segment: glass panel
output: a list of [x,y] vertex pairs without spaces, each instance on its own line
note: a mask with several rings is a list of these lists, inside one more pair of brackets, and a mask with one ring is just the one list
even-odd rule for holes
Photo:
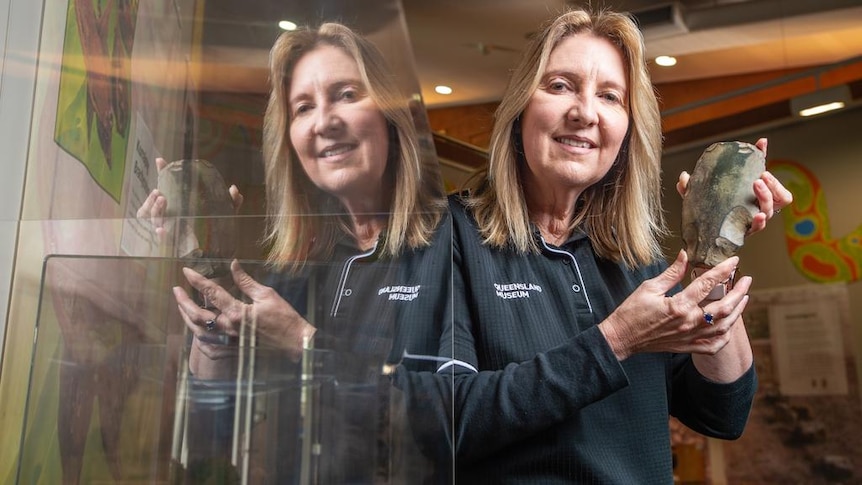
[[[195,292],[183,279],[182,268],[231,261],[158,258],[51,256],[45,262],[17,483],[119,481],[169,480],[190,483],[249,480],[253,483],[399,483],[447,476],[437,461],[446,454],[446,431],[451,422],[451,405],[445,396],[450,382],[434,370],[448,359],[422,354],[417,342],[439,338],[439,325],[419,326],[446,314],[447,289],[408,284],[417,278],[416,261],[404,260],[381,266],[377,261],[353,262],[358,279],[348,276],[340,308],[334,311],[330,277],[344,273],[344,262],[308,264],[299,276],[288,276],[259,261],[241,260],[242,268],[256,280],[270,284],[321,330],[295,360],[257,325],[255,310],[245,314],[236,332],[203,332],[194,338],[184,325],[171,295],[174,284]],[[195,338],[215,357],[207,366],[190,363]],[[50,467],[54,453],[59,455],[59,468]],[[379,287],[383,280],[409,283]]]
[[[282,31],[244,22],[239,2],[180,0],[45,0],[26,182],[10,312],[2,385],[4,444],[20,453],[0,458],[0,481],[7,483],[237,483],[407,483],[448,481],[451,477],[452,381],[436,370],[452,358],[444,332],[451,323],[451,235],[442,182],[415,75],[400,2],[295,2],[273,9],[273,16],[316,27],[329,19],[349,19],[342,37],[354,39],[360,52],[339,44],[342,61],[327,58],[303,76],[318,75],[303,92],[299,64],[325,48],[316,45],[285,61],[288,118],[276,131],[286,142],[275,149],[262,132],[269,94],[267,52]],[[317,158],[353,163],[369,170],[340,178]],[[302,132],[296,94],[320,110]],[[273,151],[285,154],[268,173],[261,154]],[[300,143],[320,131],[334,130],[339,134],[305,146]],[[317,115],[324,107],[363,111]],[[149,196],[156,187],[167,200],[166,208]],[[360,76],[334,79],[340,68]],[[302,203],[277,204],[288,196]]]

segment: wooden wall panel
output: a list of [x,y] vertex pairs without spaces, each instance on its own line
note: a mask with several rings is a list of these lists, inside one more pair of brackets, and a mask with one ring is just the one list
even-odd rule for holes
[[432,109],[428,109],[428,117],[432,131],[451,137],[483,149],[488,149],[490,142],[490,136],[495,112],[498,102],[472,105]]

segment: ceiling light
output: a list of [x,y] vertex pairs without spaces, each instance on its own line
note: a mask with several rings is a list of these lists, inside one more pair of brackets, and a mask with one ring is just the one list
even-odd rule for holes
[[835,110],[840,109],[845,107],[845,102],[831,102],[824,104],[819,105],[809,108],[800,110],[798,114],[803,117],[812,116]]
[[437,85],[439,86],[435,86],[434,90],[439,94],[444,95],[448,95],[450,94],[454,91],[451,87],[443,85]]
[[280,28],[287,31],[291,31],[296,30],[298,26],[295,23],[288,20],[282,20],[278,22],[279,29]]
[[655,61],[658,66],[668,67],[676,65],[677,61],[676,57],[663,55],[655,58]]
[[851,99],[849,89],[847,85],[840,85],[833,87],[819,90],[792,98],[790,102],[792,111],[795,115],[804,117],[811,116],[843,108],[850,103]]

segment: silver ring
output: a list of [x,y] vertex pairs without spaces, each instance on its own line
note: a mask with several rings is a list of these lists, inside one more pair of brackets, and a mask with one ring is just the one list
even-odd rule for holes
[[208,332],[212,332],[215,328],[215,320],[211,319],[205,321],[205,327]]
[[782,209],[780,208],[775,210],[774,211],[774,215],[776,215],[780,213]]
[[711,325],[715,324],[714,323],[714,315],[708,312],[704,312],[703,314],[703,318],[706,324]]

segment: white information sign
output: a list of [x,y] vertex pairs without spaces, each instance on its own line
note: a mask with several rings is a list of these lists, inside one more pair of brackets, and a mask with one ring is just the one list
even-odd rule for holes
[[156,236],[149,224],[149,220],[137,219],[137,212],[149,194],[156,186],[158,173],[155,163],[156,157],[160,156],[155,148],[152,135],[146,124],[138,112],[135,120],[131,142],[131,175],[127,176],[126,203],[121,240],[121,249],[126,255],[143,257],[156,255],[158,247]]
[[769,325],[772,345],[775,356],[780,392],[787,396],[848,394],[848,387],[846,365],[839,308],[835,301],[827,299],[814,299],[795,303],[787,302],[769,306]]

